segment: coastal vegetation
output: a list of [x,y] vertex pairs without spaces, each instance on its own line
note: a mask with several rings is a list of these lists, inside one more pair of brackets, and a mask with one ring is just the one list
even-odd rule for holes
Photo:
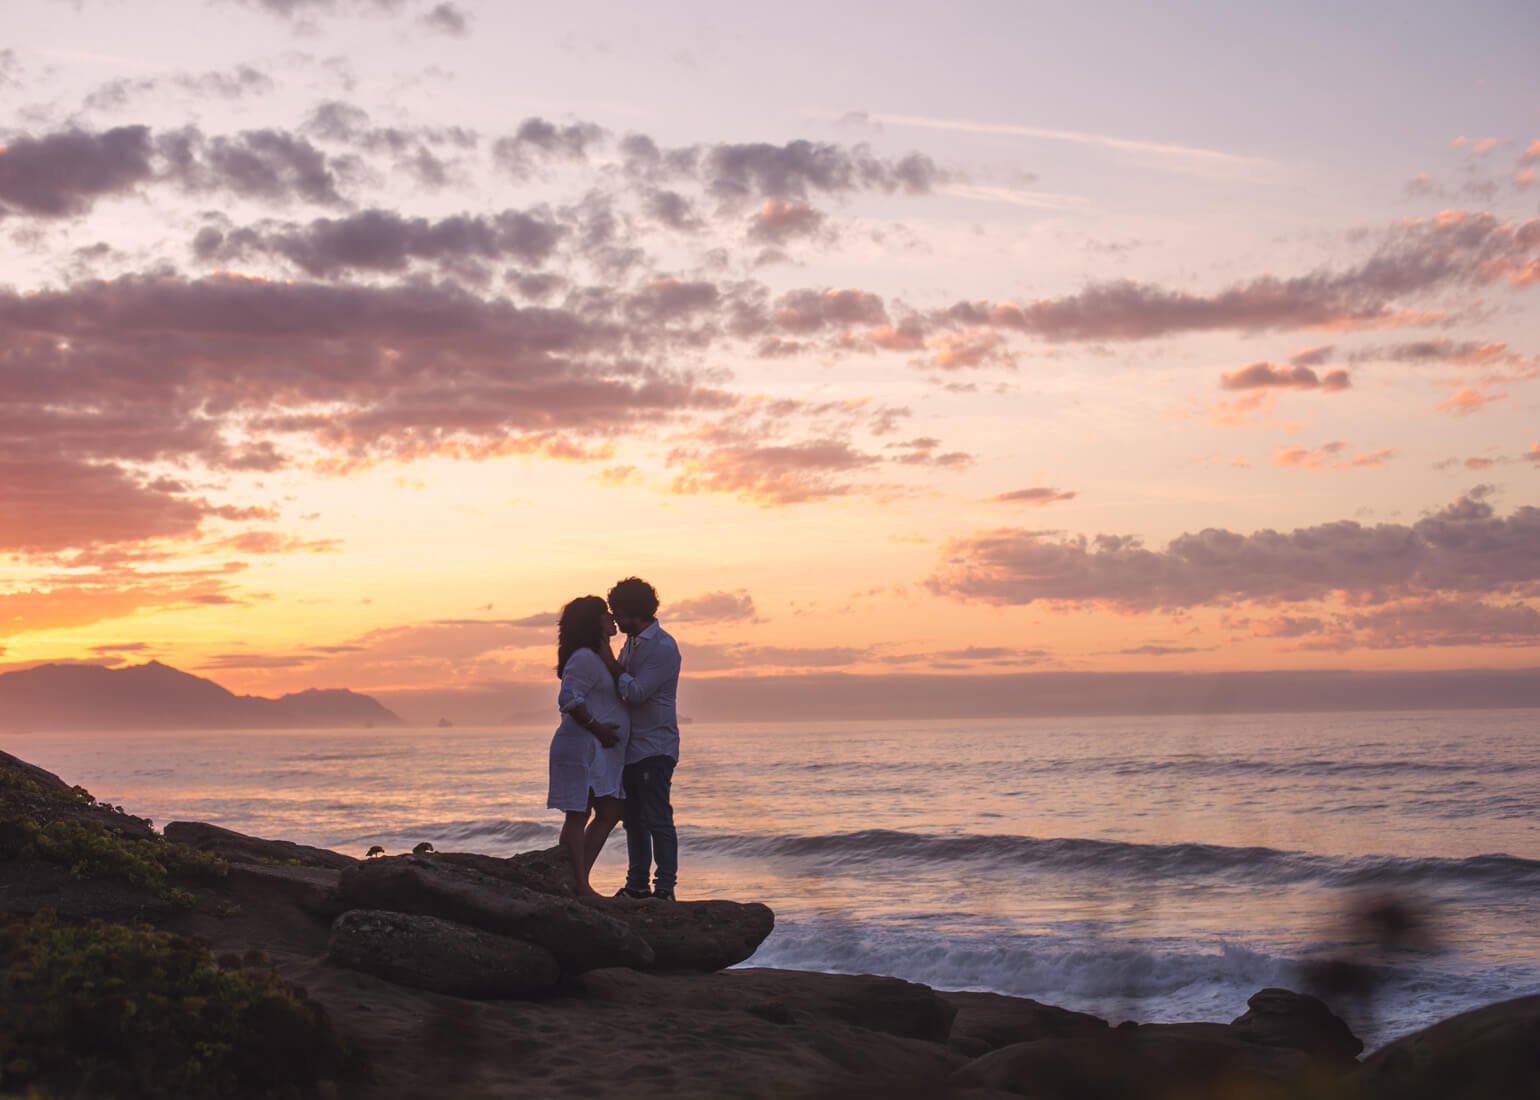
[[[168,840],[147,830],[149,823],[126,814],[121,807],[100,803],[83,786],[54,786],[18,767],[0,764],[0,788],[10,796],[0,803],[0,858],[33,857],[65,867],[79,878],[120,880],[184,909],[195,904],[195,895],[178,883],[219,881],[227,875],[228,865],[218,857]],[[70,811],[89,811],[81,816]]]
[[356,1076],[363,1067],[357,1055],[335,1035],[324,1010],[264,966],[259,956],[216,958],[195,940],[142,927],[128,927],[100,921],[69,923],[44,912],[25,918],[0,914],[0,1089],[5,1095],[199,1098],[238,1095],[296,1095],[316,1079]]

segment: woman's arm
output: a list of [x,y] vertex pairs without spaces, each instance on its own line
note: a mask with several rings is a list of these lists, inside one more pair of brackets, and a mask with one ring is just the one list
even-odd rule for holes
[[562,713],[569,715],[596,738],[607,749],[618,742],[618,724],[597,721],[585,703],[587,696],[605,673],[602,658],[590,650],[579,650],[569,657],[562,679],[558,700],[559,708]]

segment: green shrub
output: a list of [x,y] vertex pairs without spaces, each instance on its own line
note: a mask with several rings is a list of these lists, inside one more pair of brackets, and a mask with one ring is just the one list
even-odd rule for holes
[[32,778],[19,769],[0,764],[0,788],[18,791],[53,802],[69,805],[98,805],[94,797],[83,787],[56,788],[43,784]]
[[[65,865],[78,877],[120,879],[178,905],[191,906],[195,898],[173,881],[224,879],[228,866],[216,856],[155,836],[139,839],[124,835],[108,821],[84,820],[68,815],[68,808],[85,806],[121,811],[96,801],[83,787],[55,788],[44,786],[16,769],[0,766],[0,793],[13,790],[24,797],[0,801],[0,858],[28,855]],[[56,817],[55,806],[66,811]]]
[[308,1095],[316,1081],[358,1077],[365,1064],[334,1035],[323,1009],[268,969],[243,967],[234,957],[218,962],[197,942],[146,928],[135,929],[101,922],[66,924],[46,913],[25,920],[0,915],[0,1094],[75,1097],[203,1097]]
[[39,829],[32,839],[32,848],[42,858],[68,866],[73,874],[81,877],[121,879],[175,903],[190,905],[193,899],[187,892],[170,885],[170,879],[220,880],[226,876],[229,867],[217,857],[156,837],[140,840],[127,839],[108,829],[68,820],[56,820]]

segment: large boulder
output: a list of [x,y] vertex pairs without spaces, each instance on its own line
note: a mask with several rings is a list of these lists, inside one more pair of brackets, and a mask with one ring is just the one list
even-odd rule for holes
[[774,928],[774,913],[764,904],[715,900],[671,903],[652,900],[610,899],[599,904],[606,915],[627,925],[653,948],[656,968],[663,970],[718,971],[748,959]]
[[535,945],[433,917],[393,912],[353,910],[343,913],[333,924],[328,956],[333,963],[377,976],[393,983],[460,997],[479,999],[524,998],[553,990],[560,978],[560,967],[553,954]]
[[163,833],[167,839],[201,851],[210,852],[231,863],[242,863],[316,867],[340,870],[358,862],[351,857],[326,849],[298,844],[294,842],[253,837],[207,823],[176,821],[165,825]]
[[1231,1030],[1237,1037],[1260,1044],[1302,1050],[1318,1061],[1345,1070],[1355,1066],[1363,1045],[1344,1021],[1339,1018],[1318,998],[1278,988],[1265,988],[1248,999],[1248,1011],[1230,1023]]
[[1223,1025],[1212,1025],[1213,1031],[1201,1033],[1143,1027],[1046,1038],[1005,1047],[970,1062],[953,1074],[952,1083],[961,1088],[985,1088],[1048,1100],[1228,1100],[1233,1097],[1277,1095],[1281,1089],[1302,1088],[1296,1095],[1309,1095],[1309,1058],[1300,1051],[1251,1043],[1228,1036]]
[[[748,959],[774,928],[774,914],[766,905],[719,900],[671,903],[620,898],[596,903],[605,914],[627,925],[653,948],[657,969],[709,972],[724,969]],[[474,870],[519,888],[560,897],[576,896],[571,860],[564,848],[557,847],[520,853],[510,857],[497,857],[474,853],[437,853],[435,861]]]
[[1369,1100],[1496,1100],[1540,1095],[1540,995],[1533,995],[1487,1006],[1455,1016],[1387,1044],[1365,1060],[1359,1074],[1362,1096]]
[[339,889],[343,902],[351,908],[376,909],[438,917],[537,944],[554,954],[566,971],[574,973],[607,966],[651,966],[655,955],[646,942],[627,926],[590,905],[518,887],[465,866],[426,856],[409,855],[379,858],[353,864],[340,874]]
[[1009,1045],[1045,1038],[1107,1031],[1109,1024],[1099,1017],[1040,1003],[1033,1000],[980,992],[954,992],[938,991],[937,995],[957,1010],[949,1035],[949,1044],[960,1053],[974,1057]]
[[439,852],[437,859],[464,866],[525,889],[566,897],[576,897],[575,877],[570,856],[564,847],[556,847],[519,853],[509,857],[499,857],[476,853]]

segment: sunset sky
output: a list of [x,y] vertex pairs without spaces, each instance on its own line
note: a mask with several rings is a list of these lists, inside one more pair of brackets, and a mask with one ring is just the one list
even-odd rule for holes
[[512,4],[482,0],[35,0],[0,8],[0,672],[52,660],[167,663],[256,694],[339,686],[375,693],[550,690],[555,609],[633,572],[656,584],[691,678],[1020,672],[1527,668],[1540,665],[1540,14],[1535,3],[1024,4]]

